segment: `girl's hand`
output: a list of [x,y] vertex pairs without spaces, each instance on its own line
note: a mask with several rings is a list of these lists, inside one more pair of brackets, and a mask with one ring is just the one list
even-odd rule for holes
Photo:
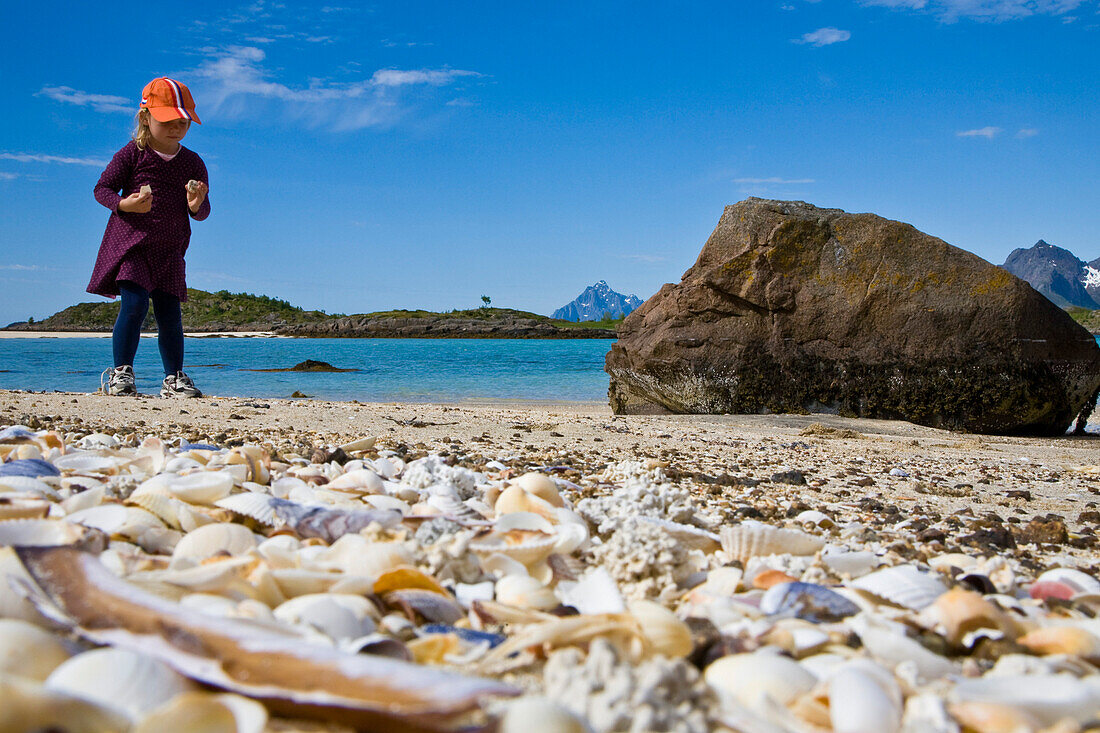
[[201,181],[191,180],[186,184],[187,200],[188,206],[191,212],[197,214],[199,209],[206,197],[208,189],[208,185]]
[[151,210],[152,204],[152,194],[148,193],[138,192],[121,199],[117,207],[119,211],[130,213],[147,213]]

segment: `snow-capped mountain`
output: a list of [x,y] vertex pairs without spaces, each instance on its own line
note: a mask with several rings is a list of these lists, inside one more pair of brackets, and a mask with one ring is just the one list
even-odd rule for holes
[[636,295],[625,296],[611,289],[603,279],[594,285],[587,287],[578,297],[568,304],[554,311],[550,317],[574,322],[600,320],[608,313],[614,318],[625,316],[643,303]]
[[1002,267],[1017,276],[1027,281],[1037,290],[1059,306],[1076,306],[1093,309],[1100,309],[1100,257],[1088,264],[1069,251],[1041,240],[1029,249],[1016,249],[1011,253]]

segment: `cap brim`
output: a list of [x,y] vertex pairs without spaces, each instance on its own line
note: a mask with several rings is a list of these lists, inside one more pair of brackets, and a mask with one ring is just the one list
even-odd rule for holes
[[172,107],[147,107],[152,117],[158,121],[164,123],[179,119],[188,119],[197,124],[202,124],[197,115],[192,111],[188,109],[186,115],[181,112],[178,108]]

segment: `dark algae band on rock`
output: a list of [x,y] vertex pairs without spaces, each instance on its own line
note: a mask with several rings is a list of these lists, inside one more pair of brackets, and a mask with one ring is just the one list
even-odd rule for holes
[[853,214],[803,203],[749,199],[727,208],[694,265],[677,284],[668,284],[622,322],[619,339],[606,358],[611,406],[616,413],[726,413],[833,412],[852,416],[897,419],[954,430],[1001,434],[1063,434],[1100,388],[1100,349],[1091,335],[1068,315],[1020,279],[974,255],[901,223],[870,214]]

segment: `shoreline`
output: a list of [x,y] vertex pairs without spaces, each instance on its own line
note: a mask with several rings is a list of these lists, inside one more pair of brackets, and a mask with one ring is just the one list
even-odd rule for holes
[[[0,339],[19,339],[48,338],[64,339],[81,338],[111,338],[113,334],[109,331],[105,332],[36,331],[12,331],[0,330]],[[234,332],[223,331],[219,332],[184,332],[184,338],[294,338],[287,336],[283,336],[270,332],[253,331],[249,332]],[[157,332],[141,332],[141,338],[153,338],[157,337]]]

